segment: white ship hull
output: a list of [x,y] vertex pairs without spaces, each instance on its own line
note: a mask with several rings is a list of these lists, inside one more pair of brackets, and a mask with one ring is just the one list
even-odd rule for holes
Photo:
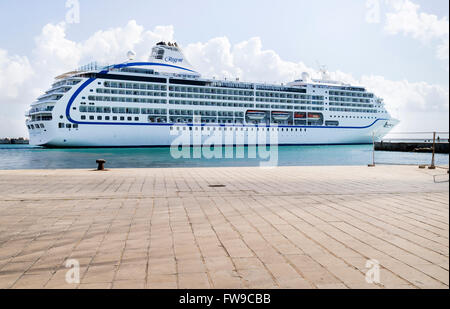
[[[32,133],[30,137],[30,144],[36,146],[57,147],[166,147],[179,144],[187,141],[186,135],[190,145],[202,145],[211,140],[223,145],[253,145],[259,143],[285,145],[327,145],[350,144],[369,144],[373,142],[373,136],[378,141],[391,129],[384,126],[391,121],[379,120],[368,128],[308,127],[291,127],[287,128],[275,127],[277,137],[271,136],[270,128],[258,128],[262,131],[257,133],[256,127],[227,127],[228,131],[217,131],[222,127],[211,125],[202,127],[205,129],[209,127],[210,131],[189,131],[189,127],[185,126],[170,126],[166,125],[136,126],[109,125],[105,126],[97,125],[84,125],[77,129],[67,129],[49,128],[46,132]],[[214,134],[219,137],[213,139]]]

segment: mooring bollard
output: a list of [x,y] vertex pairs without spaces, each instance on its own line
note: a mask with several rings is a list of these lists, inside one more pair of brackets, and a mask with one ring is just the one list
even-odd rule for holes
[[106,162],[106,160],[100,159],[95,162],[98,164],[98,169],[96,170],[100,171],[104,171],[104,166]]

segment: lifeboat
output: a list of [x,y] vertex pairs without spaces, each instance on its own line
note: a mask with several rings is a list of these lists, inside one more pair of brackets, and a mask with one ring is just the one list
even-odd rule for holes
[[266,117],[266,113],[263,111],[257,111],[249,110],[251,111],[247,111],[247,115],[248,119],[253,120],[262,120]]
[[305,119],[306,117],[306,113],[304,113],[296,112],[294,115],[295,119]]
[[318,120],[322,119],[323,115],[320,113],[308,113],[308,117],[309,119]]
[[290,115],[290,113],[288,112],[279,112],[276,111],[272,112],[272,118],[277,121],[284,121],[289,119]]

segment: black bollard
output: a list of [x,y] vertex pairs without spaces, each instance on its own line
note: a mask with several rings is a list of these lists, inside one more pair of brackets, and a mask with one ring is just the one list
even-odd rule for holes
[[100,159],[95,162],[98,164],[98,169],[96,170],[100,171],[104,171],[104,166],[106,162],[106,160]]

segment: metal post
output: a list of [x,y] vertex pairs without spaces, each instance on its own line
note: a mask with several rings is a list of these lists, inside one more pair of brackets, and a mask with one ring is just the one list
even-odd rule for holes
[[435,157],[436,141],[436,132],[433,132],[433,138],[432,155],[432,161],[430,167],[429,165],[429,169],[436,169],[435,164]]
[[367,165],[370,167],[375,167],[375,132],[372,132],[372,136],[373,148],[372,160],[372,164]]
[[375,166],[375,152],[376,148],[375,143],[375,132],[372,132],[373,148],[373,166]]

